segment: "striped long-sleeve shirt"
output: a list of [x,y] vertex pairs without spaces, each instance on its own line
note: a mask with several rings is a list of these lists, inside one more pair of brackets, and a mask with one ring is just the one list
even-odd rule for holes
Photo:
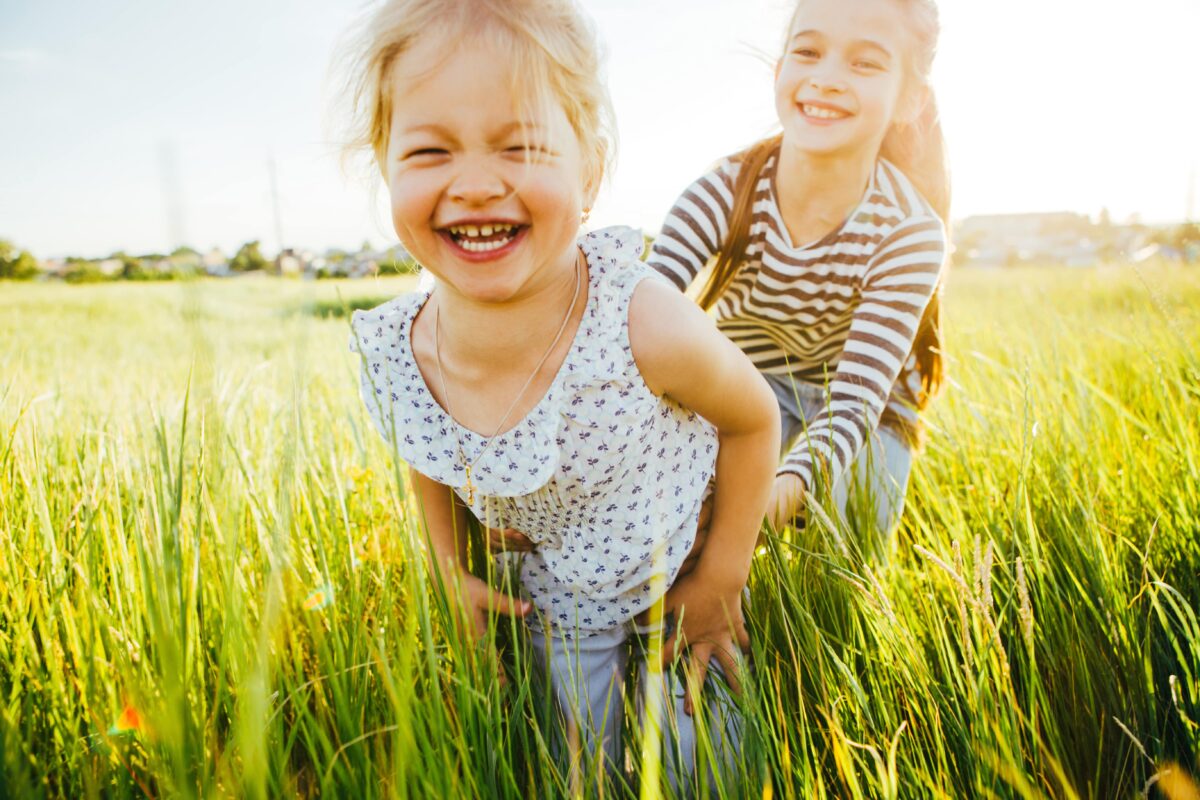
[[[900,381],[911,387],[917,377],[912,349],[919,323],[939,278],[948,245],[944,224],[929,204],[895,166],[880,158],[863,199],[841,227],[818,241],[793,245],[776,201],[774,179],[778,153],[767,161],[755,188],[748,249],[743,267],[716,306],[717,325],[764,373],[791,374],[794,379],[828,387],[828,413],[808,423],[807,437],[799,437],[778,471],[797,474],[811,488],[816,461],[824,461],[831,481],[842,475],[877,425],[885,406],[915,423],[909,392],[892,399]],[[649,258],[652,266],[685,290],[726,240],[739,162],[727,158],[687,189],[670,212]]]

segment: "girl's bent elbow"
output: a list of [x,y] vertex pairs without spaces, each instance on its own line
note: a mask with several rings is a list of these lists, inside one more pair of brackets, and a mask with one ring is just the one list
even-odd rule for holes
[[754,384],[755,402],[760,416],[767,418],[767,422],[778,434],[781,424],[779,406],[773,391],[762,374],[756,372]]

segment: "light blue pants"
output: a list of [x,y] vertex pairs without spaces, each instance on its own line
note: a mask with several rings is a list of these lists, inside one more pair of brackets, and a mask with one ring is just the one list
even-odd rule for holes
[[[631,653],[643,662],[639,671],[638,714],[644,717],[646,668],[637,627],[632,621],[586,637],[568,639],[539,630],[536,626],[530,628],[531,643],[543,680],[548,679],[562,718],[575,724],[584,753],[591,759],[602,757],[609,772],[621,772],[625,763],[622,733],[625,711],[625,687]],[[675,790],[690,785],[694,774],[699,739],[695,717],[684,714],[684,682],[670,670],[664,671],[662,764]],[[711,746],[715,762],[733,765],[741,735],[740,720],[736,704],[727,691],[720,666],[714,658],[710,665],[710,676],[704,688],[706,731],[704,747]]]
[[[898,523],[903,510],[912,461],[912,453],[909,447],[897,434],[886,428],[878,427],[869,436],[855,459],[833,488],[832,502],[844,521],[858,520],[873,521],[879,532],[886,534]],[[826,411],[826,399],[823,387],[800,381],[793,381],[792,376],[763,374],[776,396],[781,416],[781,457],[786,454],[808,425]]]

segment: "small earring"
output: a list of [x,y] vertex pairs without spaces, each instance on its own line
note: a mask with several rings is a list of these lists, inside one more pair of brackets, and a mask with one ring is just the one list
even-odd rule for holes
[[581,218],[581,224],[587,224],[590,217],[591,208],[584,208]]

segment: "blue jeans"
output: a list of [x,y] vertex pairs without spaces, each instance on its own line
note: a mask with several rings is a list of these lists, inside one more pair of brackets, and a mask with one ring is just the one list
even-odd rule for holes
[[[878,427],[868,436],[857,456],[833,487],[832,501],[844,522],[860,521],[874,522],[878,531],[885,534],[891,531],[899,521],[903,509],[912,462],[912,451],[906,442],[889,428]],[[790,375],[763,374],[776,396],[781,416],[781,457],[786,454],[808,425],[826,410],[826,400],[824,387],[792,379]]]
[[[631,620],[617,627],[571,639],[530,627],[529,634],[540,679],[548,682],[564,722],[578,730],[579,742],[587,759],[603,758],[606,772],[619,773],[625,763],[622,736],[625,712],[625,685],[631,657],[641,660],[638,706],[639,717],[644,714],[647,671],[639,635],[652,632]],[[663,671],[663,764],[673,790],[684,793],[695,778],[696,756],[700,744],[694,718],[684,713],[685,684],[675,670]],[[722,669],[715,657],[710,663],[710,676],[703,690],[708,723],[707,739],[716,760],[729,768],[736,763],[742,732],[742,721],[736,703],[725,688]],[[557,748],[564,760],[572,759],[565,742],[557,742]],[[717,773],[709,770],[709,781],[715,783]]]

